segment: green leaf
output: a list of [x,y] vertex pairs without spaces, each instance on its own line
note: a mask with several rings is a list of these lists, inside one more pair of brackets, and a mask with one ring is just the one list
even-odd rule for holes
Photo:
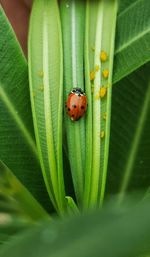
[[0,213],[0,245],[5,243],[12,239],[15,236],[20,233],[25,231],[26,229],[31,228],[32,225],[33,227],[33,222],[32,224],[28,222],[24,219],[16,218],[16,216],[14,215],[9,215],[6,213]]
[[0,5],[0,25],[1,29],[0,44],[0,157],[2,161],[4,161],[7,166],[15,172],[15,174],[25,186],[29,189],[32,194],[44,204],[47,200],[47,194],[44,186],[43,179],[41,175],[35,142],[32,121],[28,84],[28,76],[27,63],[10,25]]
[[75,214],[79,214],[79,210],[77,206],[72,197],[66,196],[65,199],[66,197],[67,207],[67,211],[70,215]]
[[149,135],[150,127],[150,78],[149,74],[150,64],[147,64],[126,78],[117,83],[117,86],[113,88],[112,111],[111,134],[110,147],[109,170],[109,177],[107,185],[107,190],[109,193],[120,192],[120,201],[122,201],[124,197],[126,191],[133,191],[137,189],[142,188],[146,191],[149,186],[150,177],[149,174],[150,160],[149,156],[150,148],[150,139]]
[[62,123],[63,101],[63,87],[62,58],[62,44],[60,23],[58,6],[56,0],[35,0],[33,6],[30,23],[29,42],[29,67],[30,89],[31,101],[35,133],[39,156],[42,170],[47,190],[54,206],[58,210],[62,212],[64,210],[65,198],[63,175],[62,154]]
[[118,13],[122,13],[120,12],[125,11],[125,9],[129,8],[130,6],[130,5],[134,4],[137,0],[125,0],[123,1],[119,0],[119,8]]
[[[98,205],[98,203],[102,204],[104,196],[107,170],[108,154],[109,143],[110,125],[111,99],[112,77],[113,64],[114,44],[115,35],[116,19],[118,7],[118,1],[109,1],[98,1],[97,6],[95,2],[91,1],[87,2],[86,43],[85,55],[86,83],[86,90],[88,98],[89,105],[88,110],[86,128],[86,144],[89,149],[87,149],[86,161],[87,159],[88,163],[85,176],[86,182],[85,186],[89,187],[87,191],[86,187],[85,190],[87,192],[89,199],[89,205],[93,206]],[[93,39],[93,34],[90,40],[90,34],[87,33],[92,31],[90,28],[94,25],[96,26],[95,37],[94,67],[93,71],[94,75],[94,79],[93,84],[89,82],[90,78],[91,47],[90,45]],[[97,11],[97,20],[93,25],[93,19],[89,17],[95,15],[95,11],[93,14],[91,10],[95,7],[91,8],[89,7],[93,5],[96,5]],[[106,56],[106,60],[101,60],[101,52]],[[94,91],[91,98],[91,85]],[[103,72],[109,73],[104,78]],[[105,90],[103,95],[101,95],[101,90]],[[104,115],[108,117],[104,120]],[[90,153],[90,147],[92,151]]]
[[48,223],[44,224],[24,233],[20,236],[12,240],[6,245],[1,248],[0,257],[24,257],[28,256],[37,257],[77,257],[75,256],[90,257],[92,256],[97,257],[101,256],[106,257],[123,257],[130,256],[134,257],[138,256],[142,256],[150,250],[150,206],[149,202],[127,209],[123,208],[118,210],[108,206],[100,212],[79,216],[61,221],[56,221],[53,223]]
[[2,193],[0,193],[0,213],[6,213],[10,214],[8,213],[13,214],[18,214],[18,206],[15,205],[13,199],[11,202],[11,198],[10,200],[9,196],[7,196]]
[[[86,82],[85,89],[88,99],[88,110],[86,117],[77,122],[72,122],[65,114],[66,130],[68,147],[68,151],[75,191],[78,203],[82,204],[83,198],[87,202],[83,204],[87,206],[88,202],[92,205],[96,205],[100,200],[100,205],[103,201],[105,188],[107,165],[109,140],[110,118],[111,86],[112,74],[113,60],[114,42],[117,8],[117,1],[97,2],[87,1],[85,37],[85,74]],[[86,7],[82,1],[73,1],[69,2],[61,2],[61,15],[63,32],[64,54],[64,76],[65,102],[71,88],[76,86],[84,88],[83,81],[83,67],[82,65],[83,51],[82,45],[84,33],[84,7]],[[100,70],[96,72],[95,77],[93,98],[91,95],[90,70],[94,64],[94,69],[99,64]],[[95,100],[97,94],[103,85],[107,90],[107,98],[102,99],[102,105],[99,100]],[[109,58],[106,63],[100,63],[100,53],[103,49],[106,51]],[[101,74],[104,69],[109,69],[109,74],[108,79],[101,78]],[[95,61],[92,57],[91,51],[92,45],[90,44],[95,44]],[[105,139],[101,140],[100,135],[101,131],[105,131]],[[103,116],[106,111],[107,113],[107,121],[104,121]],[[71,24],[69,28],[67,24]]]
[[92,143],[93,125],[92,118],[93,120],[92,103],[92,91],[94,88],[92,84],[91,86],[90,76],[90,72],[94,71],[94,54],[95,48],[96,26],[97,21],[98,5],[98,1],[91,1],[87,0],[86,3],[86,7],[85,28],[85,39],[84,54],[85,76],[85,83],[86,93],[88,101],[88,109],[86,119],[86,157],[85,172],[84,193],[84,207],[87,207],[89,203],[90,191],[92,172],[92,160],[93,156],[92,155],[93,147]]
[[[64,102],[66,102],[69,93],[73,87],[78,87],[84,89],[84,74],[83,72],[84,36],[85,8],[84,1],[78,1],[72,0],[70,1],[61,1],[60,6],[63,37],[64,59]],[[65,110],[64,120],[67,140],[68,152],[73,180],[76,197],[79,205],[81,205],[83,198],[84,177],[85,157],[85,117],[76,122],[71,121],[71,120],[67,115]]]
[[146,0],[135,0],[130,3],[127,1],[121,1],[122,3],[118,17],[117,22],[116,45],[115,50],[114,71],[113,78],[113,82],[115,83],[135,70],[150,60],[150,48],[149,44],[150,38],[150,2]]
[[[49,218],[48,214],[46,212],[30,193],[20,182],[6,166],[1,162],[0,163],[0,193],[5,196],[16,211],[19,214],[30,220],[35,221],[42,219]],[[0,212],[1,210],[1,204],[0,206]]]

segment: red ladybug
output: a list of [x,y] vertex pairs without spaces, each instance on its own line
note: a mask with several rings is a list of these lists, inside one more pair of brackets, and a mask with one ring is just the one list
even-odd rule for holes
[[76,121],[80,119],[85,113],[87,108],[87,98],[85,94],[81,88],[73,88],[71,92],[69,93],[66,105],[67,111],[67,113],[70,117],[72,121]]

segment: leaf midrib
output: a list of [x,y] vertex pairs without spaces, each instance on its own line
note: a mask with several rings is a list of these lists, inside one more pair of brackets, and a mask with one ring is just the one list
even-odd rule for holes
[[119,13],[118,18],[119,18],[131,9],[140,2],[144,0],[138,0],[134,2],[126,8],[121,12]]
[[38,160],[38,155],[36,145],[31,135],[26,127],[23,122],[19,115],[18,115],[16,110],[13,104],[7,95],[1,84],[0,87],[0,95],[1,99],[5,105],[11,116],[15,122],[17,126],[21,132],[26,142],[32,151],[37,160]]
[[144,36],[150,32],[150,26],[147,30],[143,31],[141,32],[143,33],[139,33],[138,36],[136,36],[130,40],[128,41],[115,51],[115,55],[116,55],[120,52],[127,48],[132,44],[137,41],[138,41],[138,39]]

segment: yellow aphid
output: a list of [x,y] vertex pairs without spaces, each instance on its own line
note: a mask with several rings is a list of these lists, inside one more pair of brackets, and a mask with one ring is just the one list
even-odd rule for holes
[[32,94],[34,98],[35,96],[36,95],[34,91],[33,90]]
[[100,70],[100,66],[98,65],[95,66],[95,71],[99,71]]
[[108,57],[106,52],[105,51],[101,51],[100,55],[100,59],[103,63],[104,62],[106,61]]
[[108,69],[104,70],[103,70],[102,74],[104,78],[108,78],[109,74],[109,73]]
[[39,88],[40,91],[44,91],[44,85],[40,85]]
[[99,93],[99,97],[102,98],[106,95],[107,91],[107,88],[103,86],[103,87],[100,88]]
[[95,96],[96,101],[97,100],[101,98],[100,97],[99,91]]
[[92,49],[90,50],[95,51],[95,48],[93,47],[90,48]]
[[41,70],[42,71],[38,71],[38,75],[39,77],[43,77],[44,76],[44,72]]
[[103,119],[106,120],[107,118],[107,113],[104,113],[103,115]]
[[104,138],[105,134],[105,132],[103,131],[100,132],[100,137],[103,138]]
[[92,82],[95,78],[95,71],[91,71],[90,74],[90,79]]

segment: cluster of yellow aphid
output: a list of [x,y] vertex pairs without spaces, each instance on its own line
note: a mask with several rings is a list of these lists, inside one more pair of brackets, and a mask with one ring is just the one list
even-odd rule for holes
[[[107,88],[103,86],[102,86],[96,96],[96,99],[102,98],[106,95],[107,91]],[[96,65],[95,68],[95,70],[91,71],[90,74],[90,81],[94,81],[95,77],[95,73],[99,71],[100,69],[99,65]],[[107,53],[105,51],[101,51],[100,56],[101,63],[102,62],[106,62],[108,58]],[[104,79],[107,79],[109,75],[109,73],[108,69],[106,69],[102,71],[102,75]],[[91,92],[93,93],[94,91],[94,87],[92,86]]]
[[41,69],[38,73],[38,76],[43,78],[44,77],[44,73]]
[[[39,76],[37,77],[43,78],[44,76],[44,72],[41,70],[39,70],[37,74]],[[44,91],[44,86],[42,83],[40,86],[39,84],[38,90],[40,91]],[[37,96],[36,95],[34,90],[33,93],[33,97]]]
[[41,91],[44,91],[44,85],[41,84],[38,89]]
[[[44,72],[42,70],[38,72],[39,77],[43,78],[44,76]],[[42,84],[37,88],[41,91],[44,91],[44,85]]]
[[[106,96],[107,92],[107,90],[108,86],[101,86],[99,92],[96,94],[95,99],[104,98]],[[94,70],[90,72],[90,81],[92,82],[94,81],[96,72],[98,72],[100,69],[99,65],[96,65]],[[105,51],[101,51],[100,55],[100,59],[101,63],[103,63],[107,61],[108,60],[108,56],[106,52]],[[102,72],[102,76],[104,79],[108,79],[109,74],[109,70],[108,69],[104,69]],[[106,133],[102,130],[100,133],[100,137],[101,139],[104,138],[105,134]],[[106,120],[107,116],[107,113],[104,113],[103,115],[103,119]],[[94,87],[92,83],[92,85],[91,92],[94,93]]]

